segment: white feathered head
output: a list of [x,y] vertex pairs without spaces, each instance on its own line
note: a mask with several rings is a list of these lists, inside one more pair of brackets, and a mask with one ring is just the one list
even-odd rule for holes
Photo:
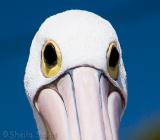
[[59,14],[52,16],[45,20],[36,34],[32,42],[30,53],[26,69],[24,81],[26,93],[30,101],[39,130],[41,139],[70,140],[102,140],[106,139],[111,140],[116,140],[118,137],[119,122],[125,108],[127,100],[126,75],[122,59],[122,54],[119,42],[115,31],[108,21],[93,13],[80,10],[70,10]]

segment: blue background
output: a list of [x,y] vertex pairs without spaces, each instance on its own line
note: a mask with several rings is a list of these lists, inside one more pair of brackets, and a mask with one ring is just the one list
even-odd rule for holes
[[[126,70],[128,74],[128,89],[129,93],[127,109],[121,123],[120,134],[121,139],[125,140],[130,134],[134,133],[137,128],[141,127],[145,123],[160,117],[160,74],[160,42],[159,44],[160,36],[160,1],[156,0],[128,0],[118,1],[114,0],[110,1],[104,0],[105,1],[91,0],[56,0],[34,1],[28,0],[26,1],[16,0],[14,1],[1,1],[0,4],[0,139],[4,139],[3,135],[5,131],[10,132],[18,133],[17,135],[25,132],[30,133],[37,134],[36,126],[32,114],[27,98],[25,96],[23,84],[24,69],[28,58],[31,41],[42,22],[49,16],[67,9],[82,9],[92,11],[109,20],[117,32],[123,51],[123,56],[126,67]],[[15,138],[16,139],[22,139],[19,137]],[[10,137],[6,137],[8,140]]]

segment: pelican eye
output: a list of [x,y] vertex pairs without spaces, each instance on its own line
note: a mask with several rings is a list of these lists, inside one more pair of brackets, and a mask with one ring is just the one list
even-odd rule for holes
[[107,51],[107,69],[110,76],[112,78],[115,80],[118,78],[119,66],[119,59],[120,55],[119,57],[119,52],[117,48],[117,44],[114,42],[112,42],[109,46],[108,50]]
[[42,49],[42,53],[40,54],[42,54],[41,59],[42,59],[41,64],[42,74],[43,72],[44,76],[49,78],[50,77],[54,76],[60,71],[62,59],[61,57],[61,53],[59,48],[57,44],[54,41],[50,40],[48,41],[44,44],[44,45]]
[[49,66],[47,67],[51,67],[57,64],[57,56],[56,51],[52,44],[48,44],[45,49],[44,52],[44,57],[45,63]]

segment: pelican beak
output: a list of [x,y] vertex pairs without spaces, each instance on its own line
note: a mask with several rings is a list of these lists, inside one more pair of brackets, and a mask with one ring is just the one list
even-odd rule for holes
[[38,95],[35,101],[35,105],[47,128],[48,134],[49,139],[56,140],[118,140],[118,131],[121,113],[122,113],[122,100],[119,92],[112,87],[111,91],[111,84],[107,78],[101,74],[99,70],[89,67],[79,67],[67,72],[62,76],[52,83],[41,90]]

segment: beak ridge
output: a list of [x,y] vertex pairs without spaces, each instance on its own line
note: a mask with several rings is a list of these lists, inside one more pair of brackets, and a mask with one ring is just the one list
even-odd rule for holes
[[36,102],[39,112],[43,118],[52,134],[55,140],[94,140],[92,139],[101,140],[118,140],[118,130],[121,112],[122,111],[121,100],[120,96],[118,92],[113,92],[109,94],[109,83],[107,79],[102,76],[100,77],[99,71],[93,68],[87,67],[81,67],[73,70],[71,74],[66,74],[58,81],[56,86],[57,90],[52,89],[52,84],[51,88],[42,90]]

